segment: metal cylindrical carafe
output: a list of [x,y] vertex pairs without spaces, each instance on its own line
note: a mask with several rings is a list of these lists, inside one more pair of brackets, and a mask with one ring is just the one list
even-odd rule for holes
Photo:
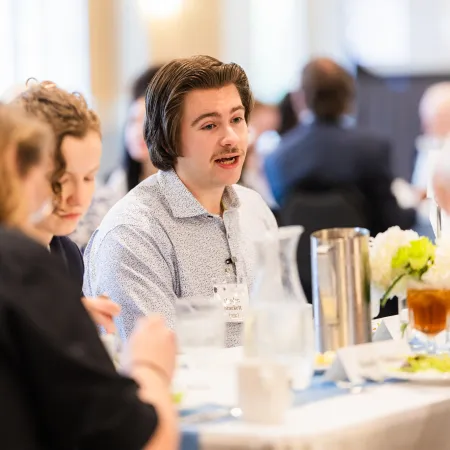
[[336,228],[317,231],[311,235],[311,249],[313,302],[317,350],[321,352],[334,351],[342,347],[369,342],[371,341],[370,288],[369,231],[361,228]]

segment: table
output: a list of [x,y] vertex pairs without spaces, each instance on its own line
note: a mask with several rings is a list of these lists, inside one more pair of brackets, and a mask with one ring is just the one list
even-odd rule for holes
[[[450,449],[450,385],[424,385],[404,383],[394,383],[371,386],[359,394],[347,394],[292,408],[287,414],[285,424],[278,426],[260,426],[236,420],[231,420],[219,423],[206,423],[198,426],[199,442],[199,450],[268,449],[294,449],[305,450],[340,449],[345,450],[438,449]],[[217,370],[211,391],[202,399],[197,399],[200,403],[205,401],[231,405],[236,404],[234,381],[229,378],[232,371],[231,366],[241,358],[241,348],[223,350],[222,368]]]

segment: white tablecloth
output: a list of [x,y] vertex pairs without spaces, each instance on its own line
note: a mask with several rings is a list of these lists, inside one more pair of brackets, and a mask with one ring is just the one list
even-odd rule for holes
[[[450,449],[450,386],[437,386],[400,383],[382,385],[368,388],[359,394],[349,394],[320,401],[291,409],[288,413],[284,424],[280,426],[260,426],[239,421],[231,421],[199,425],[200,450],[251,449],[303,449],[312,450],[333,449],[352,450],[431,449]],[[202,394],[198,394],[196,399],[190,399],[192,403],[215,402],[236,405],[235,386],[231,367],[241,356],[241,349],[226,349],[221,360],[222,369],[216,371],[212,391]]]

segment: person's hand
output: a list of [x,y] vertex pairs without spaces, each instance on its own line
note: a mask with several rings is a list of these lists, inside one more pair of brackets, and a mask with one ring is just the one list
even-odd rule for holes
[[167,327],[163,318],[157,315],[140,318],[126,345],[123,357],[123,363],[129,370],[140,365],[145,366],[157,372],[169,382],[171,381],[175,369],[176,353],[176,343],[175,334]]
[[105,296],[95,297],[97,298],[85,297],[82,298],[82,302],[84,306],[91,316],[93,320],[96,324],[104,327],[107,333],[114,333],[116,329],[114,322],[114,318],[119,314],[121,309],[120,306]]
[[413,208],[417,208],[420,204],[426,197],[426,190],[416,187],[412,185],[403,179],[397,178],[392,181],[391,187],[391,192],[395,197],[399,206],[404,209]]

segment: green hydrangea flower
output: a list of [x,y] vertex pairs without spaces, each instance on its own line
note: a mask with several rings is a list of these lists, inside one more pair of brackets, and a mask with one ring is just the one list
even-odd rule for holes
[[397,269],[404,270],[407,274],[419,277],[428,270],[429,266],[434,263],[435,253],[435,247],[427,237],[423,237],[417,240],[411,241],[409,245],[400,247],[396,254],[392,260],[392,268]]
[[409,276],[414,278],[420,280],[422,276],[434,262],[435,256],[435,245],[426,237],[421,237],[420,239],[414,240],[407,245],[400,247],[392,259],[391,266],[395,271],[396,277],[385,293],[381,301],[382,307],[387,302],[393,289],[400,280],[406,276]]

